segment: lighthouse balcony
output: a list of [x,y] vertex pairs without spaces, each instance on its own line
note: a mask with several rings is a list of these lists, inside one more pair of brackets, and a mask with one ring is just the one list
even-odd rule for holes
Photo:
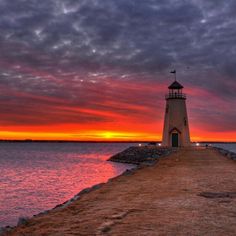
[[182,93],[169,93],[165,95],[165,99],[186,99],[186,94]]

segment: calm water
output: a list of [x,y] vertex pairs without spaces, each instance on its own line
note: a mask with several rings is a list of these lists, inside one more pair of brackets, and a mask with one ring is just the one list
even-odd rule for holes
[[19,217],[31,216],[45,210],[50,208],[71,198],[81,190],[85,188],[101,182],[105,182],[112,177],[120,174],[128,168],[132,168],[132,165],[119,164],[106,161],[111,155],[123,150],[132,144],[125,144],[71,143],[0,143],[0,226],[12,225],[16,224]]

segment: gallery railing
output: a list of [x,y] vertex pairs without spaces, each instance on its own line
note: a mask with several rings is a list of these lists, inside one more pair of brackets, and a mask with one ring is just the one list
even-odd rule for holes
[[170,94],[166,94],[165,97],[167,99],[186,99],[186,94],[182,93],[168,93]]

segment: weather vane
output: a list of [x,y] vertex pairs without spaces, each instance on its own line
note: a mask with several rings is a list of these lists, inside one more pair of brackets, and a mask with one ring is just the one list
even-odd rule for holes
[[169,72],[173,74],[174,74],[175,82],[176,80],[176,70],[175,69]]

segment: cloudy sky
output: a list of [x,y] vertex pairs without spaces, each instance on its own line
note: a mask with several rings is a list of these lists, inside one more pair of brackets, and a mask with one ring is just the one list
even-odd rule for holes
[[177,69],[177,80],[184,85],[187,96],[188,111],[192,140],[236,140],[236,0],[216,0],[103,0],[0,0],[0,138],[19,139],[31,138],[36,139],[108,139],[157,140],[161,139],[165,102],[164,97],[168,86],[173,80],[173,76],[169,73],[171,69]]

